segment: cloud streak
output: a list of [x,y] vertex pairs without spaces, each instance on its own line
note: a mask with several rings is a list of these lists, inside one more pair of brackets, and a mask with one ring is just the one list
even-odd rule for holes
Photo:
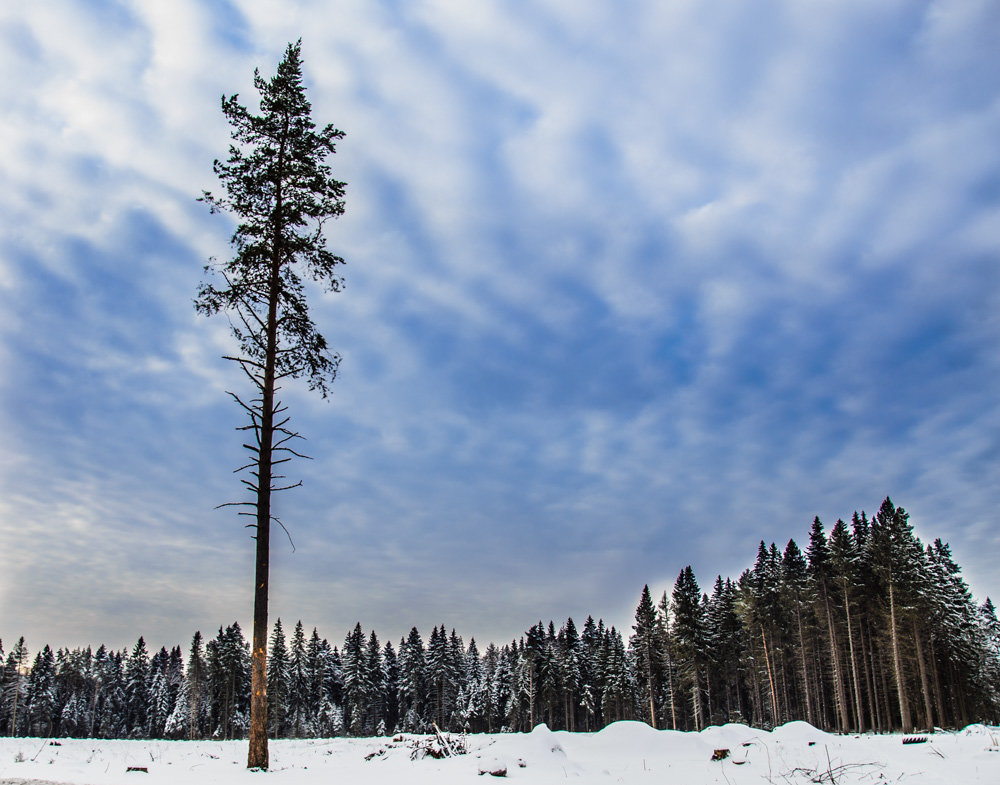
[[229,344],[224,322],[196,319],[190,304],[205,261],[226,254],[230,225],[195,202],[228,142],[218,96],[238,92],[249,101],[253,67],[269,73],[287,41],[303,36],[306,75],[316,118],[349,132],[332,164],[348,185],[348,214],[331,229],[331,246],[348,259],[346,292],[313,300],[316,319],[345,359],[330,403],[292,387],[283,392],[316,460],[296,467],[306,487],[278,500],[299,550],[276,545],[274,614],[316,625],[334,641],[357,620],[389,637],[442,622],[481,639],[508,640],[538,618],[597,615],[626,626],[643,582],[665,589],[689,562],[703,582],[747,567],[759,540],[804,539],[813,514],[830,523],[889,495],[909,509],[921,536],[947,538],[979,597],[1000,591],[995,561],[998,447],[1000,182],[1000,62],[993,52],[1000,16],[991,2],[796,3],[642,4],[626,13],[597,3],[342,2],[64,3],[7,10],[0,18],[3,123],[0,204],[0,424],[11,446],[0,459],[3,635],[66,644],[146,638],[168,644],[249,614],[249,542],[237,519],[211,508],[239,493],[228,469],[239,465],[238,414],[223,394],[240,380],[218,358]]

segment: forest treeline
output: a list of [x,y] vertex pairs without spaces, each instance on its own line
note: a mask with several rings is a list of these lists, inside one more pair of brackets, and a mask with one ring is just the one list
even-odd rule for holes
[[[736,580],[717,578],[710,592],[703,592],[690,566],[682,570],[671,592],[656,601],[644,587],[627,641],[621,631],[588,617],[581,629],[572,621],[532,625],[519,640],[482,650],[441,625],[425,640],[415,627],[395,647],[357,624],[338,648],[298,622],[288,634],[279,619],[272,628],[268,664],[269,731],[272,737],[319,737],[427,731],[432,728],[474,732],[526,731],[543,721],[556,730],[593,731],[620,719],[642,720],[660,728],[688,730],[736,720],[765,728],[798,718],[830,731],[905,730],[1000,720],[1000,624],[990,600],[977,608],[947,545],[938,540],[925,546],[914,534],[906,512],[886,499],[873,519],[856,512],[849,524],[839,519],[828,534],[817,517],[812,524],[805,552],[792,540],[782,550],[761,541],[755,563]],[[180,646],[150,654],[142,637],[131,650],[41,648],[31,661],[22,637],[6,654],[0,644],[0,731],[14,735],[118,738],[234,738],[246,736],[249,723],[250,653],[241,628],[234,623],[207,641],[197,632],[185,657]]]

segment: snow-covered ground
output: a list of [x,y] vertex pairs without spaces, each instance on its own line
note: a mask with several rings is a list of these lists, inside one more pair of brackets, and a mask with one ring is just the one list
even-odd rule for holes
[[[430,783],[441,785],[495,781],[489,772],[505,772],[506,779],[527,783],[675,783],[679,785],[762,783],[789,785],[825,784],[934,783],[964,785],[1000,783],[1000,729],[976,725],[955,733],[937,732],[924,743],[902,744],[903,736],[836,736],[819,731],[804,722],[789,723],[770,733],[740,725],[713,727],[696,734],[656,730],[637,722],[620,722],[592,735],[553,732],[541,725],[529,734],[467,736],[468,754],[442,759],[414,756],[414,749],[427,737],[271,741],[271,771],[267,774],[245,770],[246,742],[135,741],[0,739],[0,783],[46,782],[95,784],[188,783],[195,785],[242,783],[348,783],[352,785]],[[730,751],[723,760],[711,760],[716,750]],[[146,772],[128,770],[129,766],[145,768]]]

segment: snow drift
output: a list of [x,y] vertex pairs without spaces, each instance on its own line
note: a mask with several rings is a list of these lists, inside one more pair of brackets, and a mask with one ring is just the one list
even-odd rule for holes
[[538,784],[569,780],[579,783],[676,783],[680,785],[765,783],[847,785],[902,781],[909,785],[936,783],[990,784],[1000,783],[1000,729],[976,724],[956,733],[937,732],[905,746],[901,735],[831,735],[802,722],[791,722],[770,732],[733,724],[708,728],[699,733],[659,731],[639,722],[618,722],[594,734],[554,732],[542,724],[528,734],[472,735],[463,740],[468,753],[440,759],[415,753],[429,738],[402,734],[393,738],[349,738],[271,741],[271,772],[252,772],[245,769],[246,741],[127,741],[123,740],[0,738],[0,784],[52,782],[80,785],[155,785],[170,783],[226,785],[230,783],[349,783],[356,785],[485,783],[501,779]]

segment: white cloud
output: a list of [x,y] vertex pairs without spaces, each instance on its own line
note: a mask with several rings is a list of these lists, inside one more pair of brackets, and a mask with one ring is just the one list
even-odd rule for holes
[[[998,237],[1000,81],[991,37],[997,15],[991,3],[651,3],[628,10],[564,0],[516,7],[497,2],[288,2],[87,4],[68,0],[0,10],[0,64],[16,78],[0,84],[3,251],[0,255],[0,353],[5,369],[0,425],[18,447],[0,467],[4,507],[8,547],[21,566],[0,578],[1,593],[42,567],[89,575],[148,559],[152,547],[191,567],[144,584],[130,568],[80,615],[80,630],[136,586],[134,604],[173,631],[162,597],[198,575],[219,547],[234,556],[211,585],[217,624],[241,613],[244,531],[212,507],[237,490],[226,469],[240,456],[229,430],[240,418],[222,394],[237,379],[218,357],[228,344],[225,322],[194,317],[190,304],[205,259],[228,254],[229,222],[194,202],[229,142],[218,96],[235,92],[252,103],[251,69],[269,75],[288,41],[303,36],[305,70],[316,118],[347,130],[332,167],[348,184],[348,215],[328,228],[332,247],[347,258],[345,293],[313,300],[314,315],[344,360],[331,403],[290,388],[286,394],[318,460],[299,467],[307,488],[281,500],[304,551],[290,563],[278,605],[287,618],[314,613],[319,624],[405,624],[395,606],[419,577],[455,572],[453,596],[418,595],[425,621],[472,619],[485,608],[498,619],[474,634],[509,635],[541,613],[634,606],[639,572],[665,584],[689,561],[703,578],[746,566],[757,539],[802,538],[813,513],[832,520],[890,493],[934,528],[939,524],[987,588],[1000,580],[979,555],[988,543],[982,523],[997,503],[989,438],[1000,418],[988,393],[997,374],[997,287],[991,265]],[[46,520],[71,533],[93,532],[116,542],[110,553],[41,546]],[[60,587],[16,621],[33,625],[80,588]],[[198,615],[193,590],[183,588],[180,614]],[[722,553],[715,542],[720,524],[732,538]],[[362,600],[377,576],[389,588]],[[202,552],[197,527],[211,531]],[[581,587],[581,564],[595,576]]]

